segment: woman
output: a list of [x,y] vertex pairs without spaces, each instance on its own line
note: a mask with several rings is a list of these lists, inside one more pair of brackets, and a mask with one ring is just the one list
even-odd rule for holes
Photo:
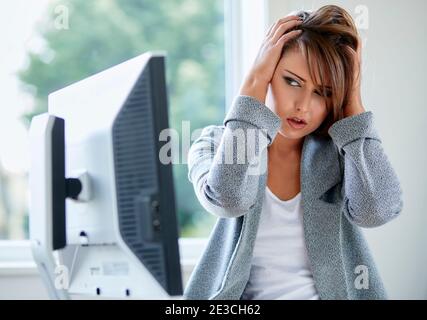
[[[380,226],[395,218],[402,210],[402,193],[398,179],[382,147],[380,138],[374,126],[372,112],[364,110],[360,89],[361,42],[351,16],[344,9],[329,4],[313,12],[301,12],[278,20],[269,30],[252,67],[221,126],[207,126],[189,151],[189,179],[193,184],[197,197],[206,210],[219,217],[206,247],[188,282],[183,296],[187,299],[385,299],[387,295],[360,229]],[[243,144],[246,148],[244,162],[238,159],[243,152],[237,151]],[[257,136],[255,144],[249,136],[254,130]],[[242,131],[247,139],[239,140]]]

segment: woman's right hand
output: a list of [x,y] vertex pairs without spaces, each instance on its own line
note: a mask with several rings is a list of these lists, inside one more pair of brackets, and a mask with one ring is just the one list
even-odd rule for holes
[[254,62],[245,79],[240,91],[240,95],[246,95],[253,96],[264,103],[267,88],[272,78],[278,63],[281,57],[280,57],[284,44],[297,36],[301,34],[301,30],[288,31],[301,24],[302,20],[298,16],[292,15],[277,20],[269,29],[264,40],[263,41]]

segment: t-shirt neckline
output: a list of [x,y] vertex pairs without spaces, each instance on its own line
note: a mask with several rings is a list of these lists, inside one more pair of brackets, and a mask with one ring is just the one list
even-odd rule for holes
[[266,186],[266,189],[270,196],[274,199],[280,203],[285,204],[290,204],[296,201],[300,198],[301,194],[301,192],[299,192],[296,196],[292,198],[287,200],[283,200],[279,198],[272,192],[268,186]]

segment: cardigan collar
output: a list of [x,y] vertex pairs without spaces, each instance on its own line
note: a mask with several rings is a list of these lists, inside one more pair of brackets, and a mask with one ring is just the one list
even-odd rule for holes
[[[301,160],[301,183],[303,218],[304,235],[312,273],[321,299],[347,299],[347,281],[343,269],[343,262],[341,252],[336,248],[340,248],[340,236],[342,212],[342,201],[338,200],[342,194],[340,188],[333,188],[341,186],[342,174],[338,150],[332,140],[309,135],[305,138]],[[318,249],[321,242],[321,250]]]
[[302,150],[300,174],[301,174],[301,190],[307,190],[306,196],[310,196],[311,199],[318,199],[324,195],[329,190],[341,182],[342,172],[338,150],[331,138],[330,139],[318,137],[311,134],[305,137]]

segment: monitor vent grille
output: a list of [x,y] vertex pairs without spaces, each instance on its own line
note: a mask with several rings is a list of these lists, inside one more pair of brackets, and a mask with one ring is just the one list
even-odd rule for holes
[[116,119],[113,128],[114,161],[116,176],[116,184],[120,230],[122,236],[124,240],[135,254],[162,286],[166,288],[166,273],[164,261],[164,249],[160,241],[144,240],[143,228],[153,228],[147,225],[152,221],[143,218],[152,214],[142,211],[146,210],[151,211],[150,206],[140,206],[138,200],[147,199],[148,204],[158,195],[157,162],[156,138],[153,134],[153,113],[150,93],[149,68],[146,68],[134,88]]

